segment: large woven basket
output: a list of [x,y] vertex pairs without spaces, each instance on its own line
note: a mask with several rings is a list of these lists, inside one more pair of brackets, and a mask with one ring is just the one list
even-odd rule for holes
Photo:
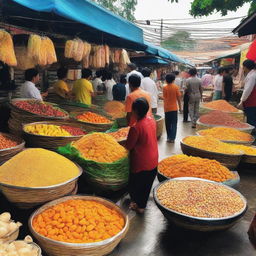
[[[228,187],[228,188],[238,194],[244,202],[244,207],[241,211],[234,215],[229,217],[219,218],[204,218],[196,217],[180,213],[176,211],[170,209],[162,205],[157,196],[157,192],[160,186],[166,182],[170,182],[167,180],[157,185],[154,189],[154,199],[157,206],[163,214],[167,219],[175,224],[175,225],[180,226],[186,229],[194,230],[204,232],[216,231],[221,230],[225,230],[232,227],[234,225],[243,217],[247,210],[247,202],[243,195],[242,195],[237,191],[232,188]],[[210,183],[216,183],[216,182],[206,180],[202,179],[187,177],[182,178],[177,178],[172,180],[201,180]],[[217,183],[221,186],[227,187],[225,184]]]
[[157,135],[157,139],[160,139],[162,135],[163,131],[164,122],[164,118],[162,116],[158,115],[154,115],[154,117],[156,121],[157,127],[157,132],[156,130]]
[[[25,124],[40,121],[53,121],[51,120],[59,121],[63,121],[69,119],[69,117],[68,113],[63,110],[60,110],[67,114],[63,117],[44,116],[35,114],[21,109],[15,106],[14,103],[15,103],[19,101],[29,100],[33,100],[31,99],[24,99],[20,98],[22,99],[13,99],[10,104],[11,112],[11,116],[8,122],[10,132],[16,135],[21,135],[23,131],[22,127],[24,123]],[[50,104],[54,106],[54,104],[48,103],[49,104]]]
[[[240,182],[240,177],[237,171],[233,171],[234,175],[235,173],[235,178],[233,179],[227,180],[223,182],[219,182],[223,184],[234,188],[238,186]],[[157,177],[159,182],[163,182],[163,181],[172,179],[174,178],[171,178],[163,174],[158,170]]]
[[231,127],[220,125],[214,125],[202,123],[198,120],[197,122],[196,129],[197,131],[201,130],[208,129],[215,127],[221,127],[234,128],[240,131],[245,132],[251,134],[251,133],[254,128],[254,127],[249,124],[248,123],[248,128],[239,128]]
[[8,160],[15,155],[20,152],[24,149],[25,143],[22,139],[13,135],[4,133],[0,133],[0,135],[3,135],[8,138],[12,140],[17,141],[18,145],[14,147],[4,149],[0,149],[0,164]]
[[[29,227],[31,232],[38,242],[44,251],[50,256],[97,256],[106,255],[113,251],[114,249],[125,236],[129,228],[129,220],[127,215],[116,205],[112,202],[108,200],[99,197],[91,196],[71,196],[62,198],[46,204],[37,210],[33,213],[29,220]],[[111,238],[99,242],[91,243],[68,243],[56,241],[45,237],[41,235],[35,231],[32,225],[34,217],[50,207],[55,205],[66,201],[71,199],[75,199],[95,201],[104,205],[119,212],[123,217],[125,221],[125,225],[123,229],[116,235]]]
[[27,187],[22,187],[4,184],[0,182],[0,190],[10,202],[15,204],[18,208],[25,209],[29,209],[34,207],[59,198],[76,193],[77,191],[77,182],[82,173],[82,169],[78,166],[80,171],[77,176],[69,180],[64,183],[46,187],[37,187],[33,188]]
[[241,160],[243,153],[234,155],[232,154],[233,155],[218,153],[204,150],[194,147],[190,146],[184,143],[183,140],[180,142],[181,146],[182,152],[187,155],[192,156],[200,157],[205,158],[217,160],[219,162],[230,169],[232,169],[236,168],[239,164]]
[[[221,111],[223,112],[230,115],[231,116],[236,119],[242,122],[244,122],[244,114],[242,110],[237,111],[239,112],[233,112]],[[200,116],[204,115],[212,111],[214,111],[216,110],[205,107],[202,105],[201,104],[199,111]]]
[[[244,163],[252,164],[256,164],[256,156],[252,155],[245,155],[247,154],[243,155],[241,162]],[[256,148],[255,146],[252,148]]]
[[[251,135],[250,134],[251,140],[249,141],[236,141],[224,140],[220,140],[225,143],[236,144],[249,146],[252,145],[255,140],[253,136]],[[200,131],[202,130],[196,132],[196,134],[200,136],[204,136],[200,134]]]
[[43,148],[51,150],[55,150],[59,147],[64,146],[72,142],[80,139],[83,135],[73,136],[46,136],[29,133],[25,131],[26,127],[26,126],[33,125],[41,124],[56,125],[65,125],[81,128],[81,125],[72,123],[72,125],[68,122],[64,122],[45,121],[41,122],[36,122],[23,125],[24,138],[28,147],[32,147]]

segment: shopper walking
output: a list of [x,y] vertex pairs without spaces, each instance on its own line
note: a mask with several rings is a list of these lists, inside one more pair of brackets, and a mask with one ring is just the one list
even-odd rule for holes
[[178,106],[180,111],[181,111],[181,96],[180,91],[178,86],[174,84],[175,76],[174,74],[167,74],[165,79],[167,84],[163,87],[163,95],[164,105],[165,117],[165,121],[167,136],[167,142],[173,143],[175,141],[176,137],[177,130],[178,112]]
[[97,70],[95,74],[95,76],[96,76],[92,82],[93,87],[94,91],[95,92],[102,91],[102,83],[103,83],[101,78],[102,76],[102,70]]
[[136,64],[132,63],[130,63],[129,65],[128,63],[128,68],[130,72],[128,73],[126,77],[127,81],[129,81],[129,77],[132,75],[138,75],[141,79],[142,81],[143,77],[144,76],[140,73],[142,72],[137,71],[137,67]]
[[242,109],[244,107],[244,111],[247,118],[247,123],[248,123],[255,127],[253,133],[256,134],[256,69],[255,71],[256,66],[254,62],[250,60],[245,60],[243,63],[243,68],[246,75],[245,80],[244,90],[239,104],[238,107]]
[[126,79],[126,75],[121,75],[120,78],[120,82],[114,85],[112,90],[113,96],[113,100],[118,101],[125,101],[126,95],[126,85],[127,81]]
[[125,147],[130,151],[130,157],[131,169],[129,183],[129,192],[131,200],[130,207],[133,211],[134,210],[139,213],[144,213],[152,186],[154,180],[157,173],[158,157],[158,149],[156,133],[156,124],[155,119],[148,115],[147,114],[150,108],[148,102],[145,98],[138,98],[133,102],[132,107],[132,111],[135,118],[136,122],[130,129]]
[[222,94],[223,98],[227,101],[230,101],[232,97],[233,87],[233,79],[231,75],[230,74],[230,70],[228,68],[224,68],[223,75],[223,89]]
[[73,89],[73,94],[77,102],[82,103],[87,105],[91,105],[92,99],[93,95],[94,97],[94,92],[92,84],[89,80],[91,79],[92,75],[92,71],[89,69],[83,69],[82,72],[82,78],[77,80],[74,84]]
[[150,94],[151,98],[151,105],[152,111],[154,114],[157,113],[158,101],[158,90],[155,82],[150,78],[151,72],[152,71],[148,68],[144,68],[142,71],[142,75],[145,77],[141,80],[141,89],[142,89]]
[[106,77],[105,83],[106,91],[106,96],[108,101],[112,101],[113,99],[113,91],[112,93],[113,87],[116,83],[114,80],[111,72],[107,72]]
[[202,84],[200,79],[196,77],[197,73],[197,70],[195,69],[191,69],[189,70],[190,78],[187,80],[186,85],[186,90],[188,94],[189,100],[189,113],[191,120],[192,124],[192,128],[196,128],[196,122],[199,117],[199,108],[200,102],[202,98]]
[[218,100],[222,99],[223,83],[223,74],[224,70],[223,68],[219,68],[218,73],[215,77],[214,80],[213,85],[214,83],[214,89],[213,100]]

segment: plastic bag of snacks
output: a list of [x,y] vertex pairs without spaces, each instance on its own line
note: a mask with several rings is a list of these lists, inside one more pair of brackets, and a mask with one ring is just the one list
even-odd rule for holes
[[112,136],[102,133],[92,133],[85,136],[79,140],[58,149],[59,153],[73,160],[79,164],[85,171],[86,176],[89,182],[93,185],[98,187],[102,190],[110,190],[115,191],[120,189],[126,186],[128,182],[129,174],[129,165],[128,152],[125,148],[120,145],[116,141]]

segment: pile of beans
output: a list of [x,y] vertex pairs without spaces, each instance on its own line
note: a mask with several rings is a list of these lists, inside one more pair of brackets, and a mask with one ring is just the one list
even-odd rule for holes
[[230,189],[221,185],[204,181],[196,180],[170,180],[159,187],[157,191],[157,197],[161,204],[167,208],[183,214],[195,217],[208,218],[219,218],[230,217],[238,213],[242,210],[245,205],[243,200],[237,193]]
[[11,140],[5,136],[1,134],[0,135],[0,150],[2,149],[11,148],[16,146],[19,144],[15,141]]
[[238,112],[239,110],[227,102],[228,101],[222,100],[215,100],[217,101],[208,102],[210,103],[205,103],[203,106],[211,109],[224,111],[229,112]]

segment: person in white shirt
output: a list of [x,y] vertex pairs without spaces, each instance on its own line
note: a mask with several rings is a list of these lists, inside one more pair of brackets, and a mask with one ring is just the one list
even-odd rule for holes
[[106,77],[105,84],[106,90],[106,94],[107,100],[112,101],[113,99],[113,92],[112,94],[113,86],[117,83],[114,80],[111,72],[107,72]]
[[143,77],[142,73],[141,73],[135,69],[137,69],[137,67],[134,63],[130,63],[129,65],[128,63],[128,67],[130,71],[127,75],[126,77],[127,81],[129,81],[129,77],[134,74],[139,76],[141,79],[142,81]]
[[180,92],[183,88],[182,87],[182,78],[179,76],[180,72],[178,71],[174,71],[175,77],[174,85],[175,84],[180,88]]
[[246,75],[244,83],[245,83],[244,88],[244,89],[240,102],[238,106],[240,109],[244,109],[245,114],[247,118],[247,123],[248,123],[255,127],[254,131],[253,132],[255,135],[256,123],[256,69],[255,71],[256,66],[254,62],[250,60],[245,60],[243,63],[243,68]]
[[37,89],[35,85],[40,81],[39,71],[33,68],[25,71],[25,81],[22,85],[20,89],[20,94],[21,98],[28,98],[40,100],[43,100],[43,97],[45,97],[49,94],[47,92],[41,94],[39,90]]
[[102,77],[102,73],[101,70],[97,70],[95,75],[96,75],[95,79],[92,81],[92,85],[93,85],[94,92],[101,91],[102,83],[103,83],[101,77]]
[[223,68],[219,68],[218,73],[215,77],[213,84],[214,86],[214,91],[213,100],[218,100],[222,99],[223,83],[223,74],[224,70]]
[[142,89],[150,94],[151,98],[151,105],[152,111],[153,113],[157,113],[158,101],[158,93],[159,93],[155,82],[150,78],[151,71],[149,68],[145,68],[142,70],[142,74],[144,77],[141,81],[141,89]]

